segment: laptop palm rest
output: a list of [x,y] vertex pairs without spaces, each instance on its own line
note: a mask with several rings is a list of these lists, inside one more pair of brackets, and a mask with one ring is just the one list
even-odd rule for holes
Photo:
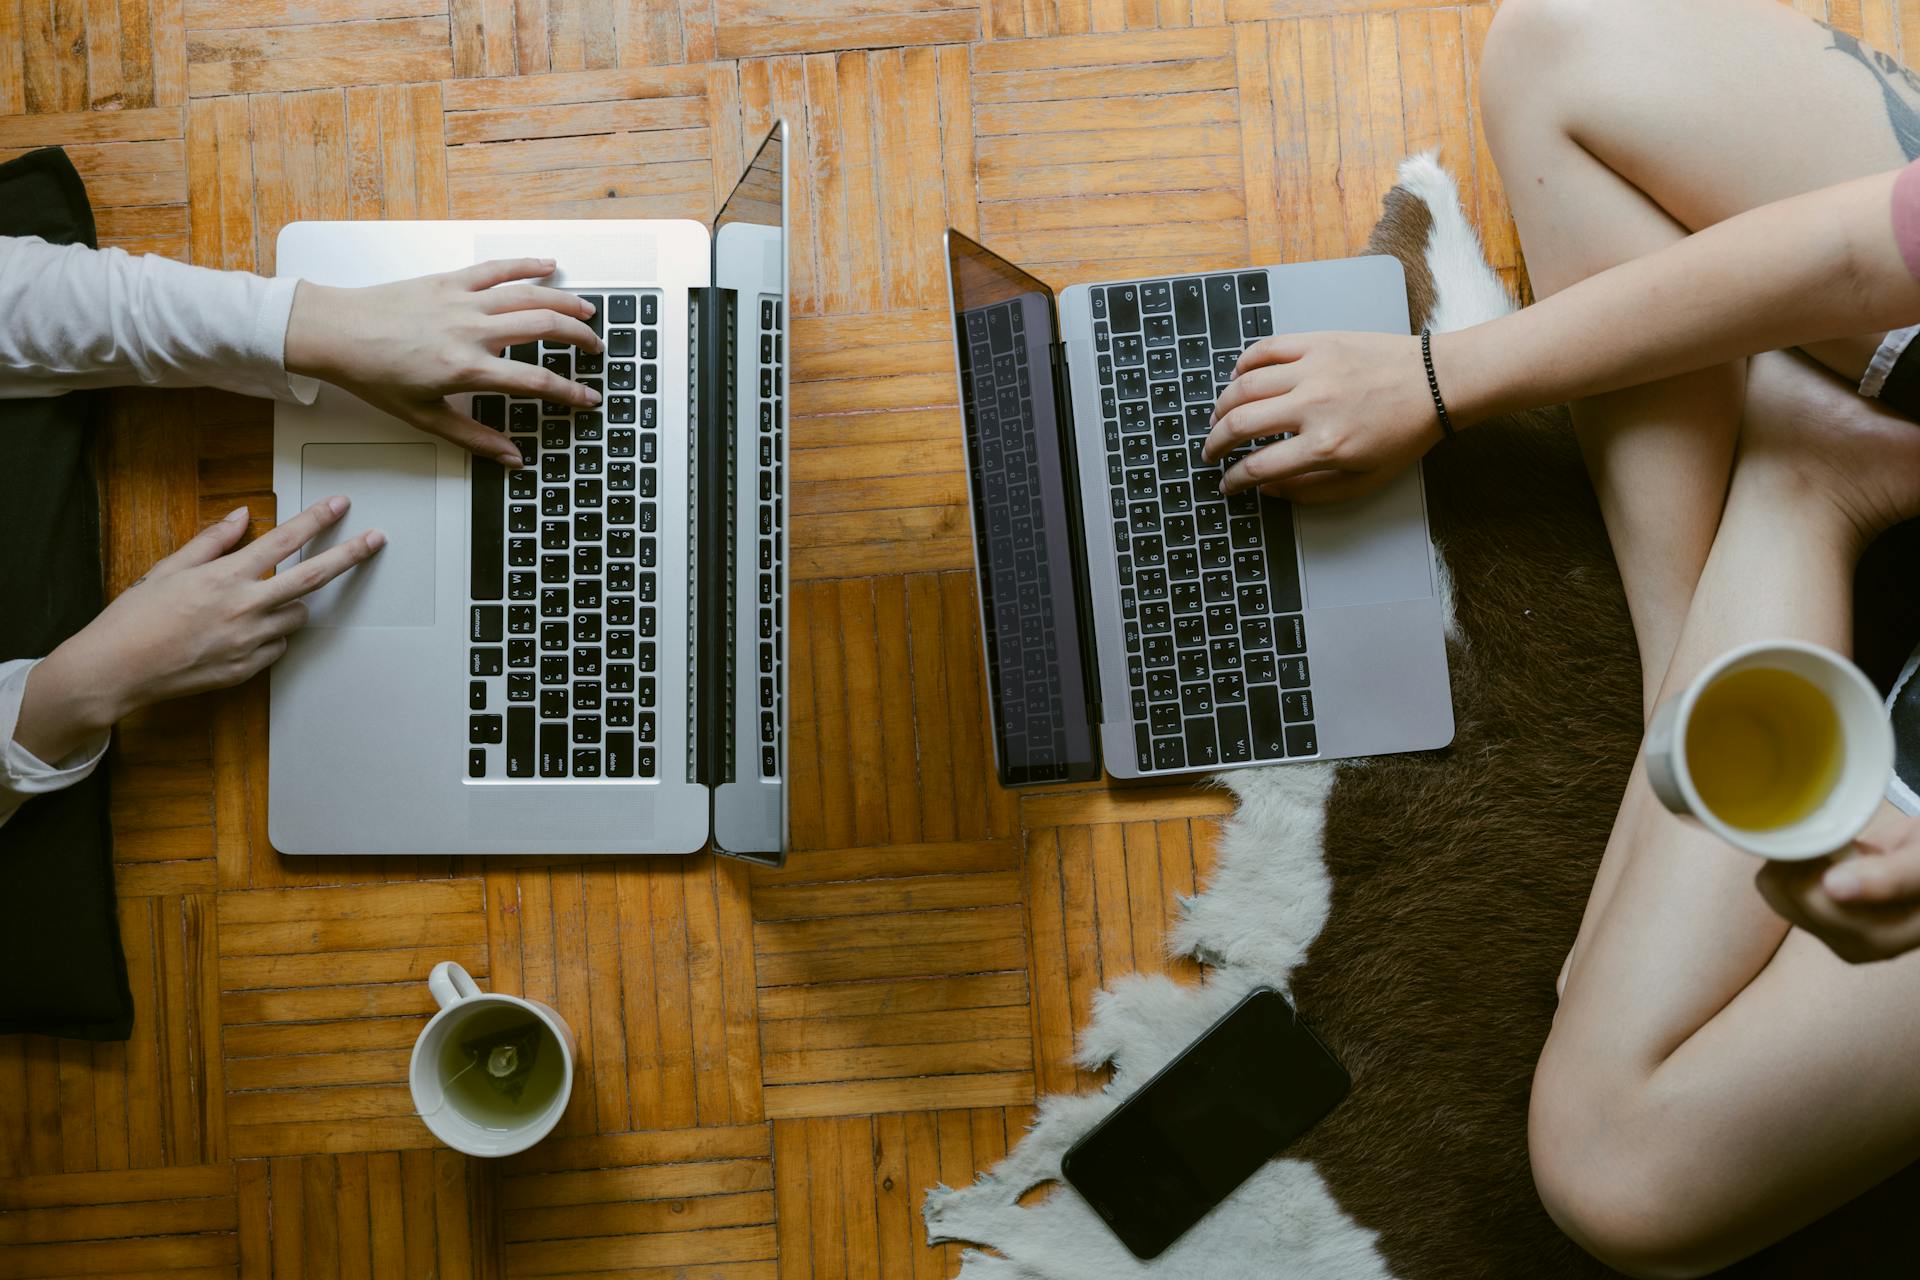
[[307,597],[311,628],[426,627],[435,624],[436,445],[423,441],[408,443],[308,444],[301,451],[301,490],[303,507],[334,494],[346,494],[353,503],[345,517],[310,543],[305,555],[310,558],[371,528],[386,532],[388,544],[379,554]]
[[1426,599],[1434,595],[1419,473],[1409,470],[1380,490],[1357,500],[1328,505],[1296,505],[1298,533],[1303,553],[1305,603],[1309,609],[1318,610]]

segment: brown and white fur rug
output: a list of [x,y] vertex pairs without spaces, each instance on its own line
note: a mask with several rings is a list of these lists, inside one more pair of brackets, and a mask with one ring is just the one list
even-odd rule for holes
[[[1524,1128],[1531,1071],[1554,1015],[1556,973],[1571,942],[1640,737],[1640,679],[1631,628],[1606,535],[1563,408],[1486,423],[1434,452],[1425,463],[1429,509],[1451,605],[1450,660],[1458,733],[1449,750],[1353,763],[1239,771],[1221,777],[1239,798],[1210,885],[1184,906],[1172,946],[1209,966],[1202,986],[1181,986],[1159,976],[1127,978],[1102,994],[1080,1044],[1081,1062],[1114,1069],[1103,1092],[1045,1099],[1031,1132],[1005,1161],[967,1189],[930,1191],[925,1210],[931,1239],[971,1242],[961,1280],[1098,1280],[1135,1275],[1200,1280],[1450,1280],[1610,1275],[1557,1231],[1533,1193]],[[1135,1261],[1069,1188],[1023,1205],[1029,1191],[1055,1179],[1065,1150],[1253,986],[1285,989],[1354,1077],[1348,1101],[1151,1265]],[[1370,245],[1406,266],[1413,325],[1452,330],[1503,314],[1515,305],[1487,264],[1449,176],[1426,154],[1405,161]],[[1742,1277],[1920,1275],[1909,1223],[1920,1176],[1914,1168],[1737,1270]],[[1898,663],[1898,641],[1878,660],[1863,632],[1861,660]],[[1895,571],[1913,565],[1911,537],[1905,556],[1882,556]],[[1908,615],[1895,628],[1912,643],[1920,618]]]

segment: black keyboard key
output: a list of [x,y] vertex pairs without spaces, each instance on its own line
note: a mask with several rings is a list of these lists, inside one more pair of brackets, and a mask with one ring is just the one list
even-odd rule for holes
[[536,691],[534,675],[530,672],[517,671],[509,674],[507,678],[507,695],[509,703],[530,702],[534,699]]
[[1290,724],[1307,722],[1313,719],[1312,693],[1305,690],[1298,690],[1282,694],[1282,708],[1285,721]]
[[533,342],[512,345],[509,350],[510,358],[516,361],[532,364],[537,362],[538,356],[538,344]]
[[1281,686],[1286,689],[1305,689],[1311,684],[1307,657],[1289,657],[1279,663],[1279,674]]
[[487,692],[487,684],[483,681],[474,681],[470,683],[469,704],[471,711],[482,711],[486,710]]
[[565,718],[569,711],[568,691],[562,687],[552,687],[541,690],[539,701],[540,715],[547,719]]
[[1214,709],[1211,684],[1202,682],[1181,686],[1181,705],[1183,714],[1188,717],[1211,717]]
[[605,736],[606,776],[614,778],[631,778],[634,771],[634,736],[628,731],[612,731]]
[[1111,326],[1115,334],[1137,333],[1140,328],[1140,312],[1138,288],[1132,285],[1121,285],[1107,288],[1106,292]]
[[1268,278],[1264,271],[1242,273],[1236,277],[1239,302],[1243,305],[1269,303]]
[[1236,288],[1233,276],[1217,276],[1206,279],[1206,300],[1210,341],[1216,351],[1230,349],[1237,352],[1242,346]]
[[615,294],[608,299],[608,322],[613,324],[628,325],[635,324],[636,298],[632,294]]
[[477,457],[472,460],[470,489],[471,503],[471,524],[470,595],[474,600],[500,600],[504,587],[504,509],[505,469],[499,463]]
[[1207,331],[1207,312],[1203,280],[1197,278],[1184,278],[1174,282],[1173,287],[1176,326],[1180,335],[1199,335],[1203,338]]
[[1153,746],[1153,767],[1157,770],[1170,770],[1184,767],[1185,761],[1182,740],[1177,738],[1154,739]]
[[1217,719],[1219,738],[1220,758],[1222,763],[1241,763],[1253,758],[1252,737],[1247,707],[1235,705],[1220,707]]
[[477,677],[493,676],[503,674],[503,650],[499,647],[473,648],[470,652],[470,676]]
[[576,749],[573,753],[573,776],[580,778],[595,778],[600,776],[601,770],[600,752],[594,748]]
[[1318,755],[1317,734],[1312,725],[1292,725],[1285,730],[1287,753],[1288,757],[1302,757]]
[[1276,650],[1282,655],[1304,654],[1306,648],[1303,618],[1299,615],[1276,619]]
[[474,745],[499,743],[503,741],[503,716],[496,714],[470,715],[469,728],[469,743]]
[[504,613],[501,605],[477,605],[470,608],[470,642],[477,644],[497,643],[503,639]]
[[1282,759],[1287,755],[1279,691],[1269,687],[1256,687],[1250,690],[1249,704],[1252,726],[1254,757],[1261,760]]
[[650,326],[658,324],[658,316],[659,300],[657,295],[649,293],[640,298],[640,323]]
[[1220,762],[1214,722],[1210,719],[1190,719],[1185,726],[1186,753],[1189,764],[1196,766],[1212,765]]
[[484,749],[479,747],[474,747],[469,750],[468,765],[468,776],[474,778],[484,777],[486,772],[486,753]]
[[506,738],[506,764],[508,777],[519,778],[535,776],[536,762],[534,749],[535,741],[535,717],[532,707],[514,706],[507,711]]
[[472,417],[482,425],[497,430],[504,430],[506,425],[507,403],[505,397],[498,395],[474,395],[471,404]]
[[550,721],[541,723],[539,730],[539,774],[543,777],[567,777],[568,752],[567,727],[565,721]]

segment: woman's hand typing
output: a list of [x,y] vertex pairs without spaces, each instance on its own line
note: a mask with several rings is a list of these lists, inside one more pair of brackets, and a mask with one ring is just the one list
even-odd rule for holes
[[593,354],[603,350],[602,340],[587,323],[594,310],[571,292],[525,283],[553,273],[553,260],[492,260],[458,271],[361,288],[335,288],[301,281],[296,292],[286,336],[286,368],[338,385],[392,416],[472,452],[517,468],[521,454],[503,435],[455,409],[445,397],[458,392],[489,391],[589,408],[600,404],[600,394],[539,365],[503,357],[506,347],[543,340],[565,342]]

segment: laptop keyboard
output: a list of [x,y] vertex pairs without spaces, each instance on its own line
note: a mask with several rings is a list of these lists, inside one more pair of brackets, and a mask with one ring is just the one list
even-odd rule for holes
[[1034,395],[1022,308],[1016,300],[967,311],[969,394],[973,401],[980,449],[975,478],[991,545],[982,603],[993,619],[992,635],[1019,638],[1018,645],[996,644],[988,658],[997,679],[1004,757],[1036,770],[1066,759],[1067,748],[1052,587],[1047,563],[1039,462],[1025,407]]
[[778,584],[783,574],[782,532],[784,515],[783,439],[784,302],[775,295],[761,296],[758,311],[757,495],[756,628],[759,749],[760,776],[770,778],[780,777],[778,692],[784,680],[781,661],[784,598]]
[[1210,465],[1200,458],[1214,406],[1245,346],[1274,332],[1266,272],[1214,274],[1093,287],[1091,300],[1137,762],[1141,770],[1164,770],[1313,756],[1319,751],[1290,504],[1249,492],[1224,497],[1217,486],[1232,458]]
[[605,338],[606,352],[592,355],[558,342],[512,346],[511,358],[542,366],[604,393],[601,407],[591,410],[503,395],[474,395],[471,412],[479,423],[509,432],[526,465],[512,472],[484,458],[472,460],[468,776],[537,779],[650,779],[659,776],[656,756],[660,571],[658,537],[661,297],[654,291],[579,294],[597,308],[590,325]]

